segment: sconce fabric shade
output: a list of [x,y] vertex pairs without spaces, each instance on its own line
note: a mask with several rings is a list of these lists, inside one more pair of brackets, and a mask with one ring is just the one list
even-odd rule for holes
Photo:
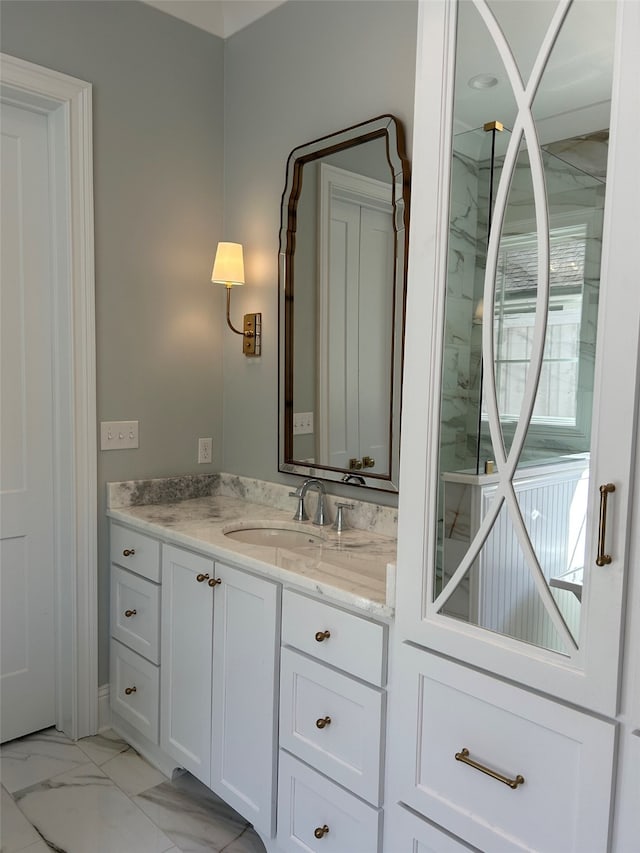
[[228,287],[235,285],[244,285],[245,282],[242,244],[226,242],[219,242],[217,248],[212,272],[211,281],[214,283],[220,283],[224,284]]

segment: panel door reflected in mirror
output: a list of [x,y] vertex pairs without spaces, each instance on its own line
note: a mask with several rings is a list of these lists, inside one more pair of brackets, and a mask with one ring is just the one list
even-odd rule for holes
[[378,488],[396,489],[399,451],[399,402],[406,261],[407,165],[402,156],[397,123],[389,115],[293,151],[289,161],[288,187],[283,198],[283,281],[281,285],[282,354],[281,469],[338,480],[351,474]]
[[[582,588],[588,581],[585,555],[590,479],[590,445],[611,80],[615,8],[613,4],[575,0],[569,4],[500,1],[489,3],[459,3],[450,225],[441,412],[439,512],[434,598],[438,612],[564,654],[572,654],[580,645]],[[537,68],[542,72],[532,103],[518,110],[514,90],[520,88],[520,99]],[[501,27],[494,42],[488,26],[495,22]]]

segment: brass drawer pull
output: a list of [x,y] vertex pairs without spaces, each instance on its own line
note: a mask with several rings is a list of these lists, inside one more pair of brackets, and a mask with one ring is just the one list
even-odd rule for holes
[[605,545],[606,526],[607,504],[608,493],[609,494],[615,491],[615,485],[611,483],[600,485],[600,505],[599,522],[598,545],[598,551],[596,559],[596,565],[600,567],[612,563],[612,557],[604,553]]
[[318,839],[322,838],[329,833],[329,827],[325,824],[321,827],[317,827],[314,831],[314,836]]
[[328,715],[323,718],[316,719],[316,727],[319,729],[323,729],[327,726],[331,724],[331,719]]
[[315,635],[315,640],[318,642],[322,642],[326,639],[330,638],[331,634],[330,635],[330,631],[326,630],[324,631],[318,631]]
[[455,754],[455,759],[464,763],[482,772],[514,789],[525,782],[524,776],[518,774],[513,780],[488,768],[471,759],[469,751],[466,747],[459,752]]
[[200,583],[204,582],[204,581],[209,579],[209,575],[205,574],[199,573],[196,577],[197,582]]
[[137,610],[135,609],[127,609],[124,614],[126,618],[137,615]]
[[214,587],[217,585],[221,584],[221,579],[219,578],[212,578],[208,580],[208,583],[209,587]]
[[135,549],[131,548],[132,549],[124,549],[123,552],[123,556],[127,557],[136,555],[135,554]]
[[130,695],[133,693],[137,692],[136,687],[134,686],[130,687],[125,688],[125,691],[124,691],[126,695]]

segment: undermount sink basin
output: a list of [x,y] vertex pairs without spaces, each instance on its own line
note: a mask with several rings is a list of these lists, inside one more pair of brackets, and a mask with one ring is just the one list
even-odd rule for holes
[[247,544],[267,546],[279,548],[298,548],[307,545],[319,545],[324,542],[324,538],[294,525],[273,523],[268,526],[257,526],[246,525],[228,529],[224,531],[224,535],[229,538]]

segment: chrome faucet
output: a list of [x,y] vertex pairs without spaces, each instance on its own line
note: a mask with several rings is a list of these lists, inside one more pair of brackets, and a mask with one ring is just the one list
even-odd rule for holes
[[296,496],[299,500],[298,510],[293,518],[297,520],[303,520],[308,517],[304,508],[304,500],[308,491],[312,488],[318,492],[318,500],[314,519],[312,523],[319,526],[324,526],[331,523],[326,505],[326,495],[325,488],[322,482],[316,478],[307,478],[295,492],[290,493],[291,496]]

